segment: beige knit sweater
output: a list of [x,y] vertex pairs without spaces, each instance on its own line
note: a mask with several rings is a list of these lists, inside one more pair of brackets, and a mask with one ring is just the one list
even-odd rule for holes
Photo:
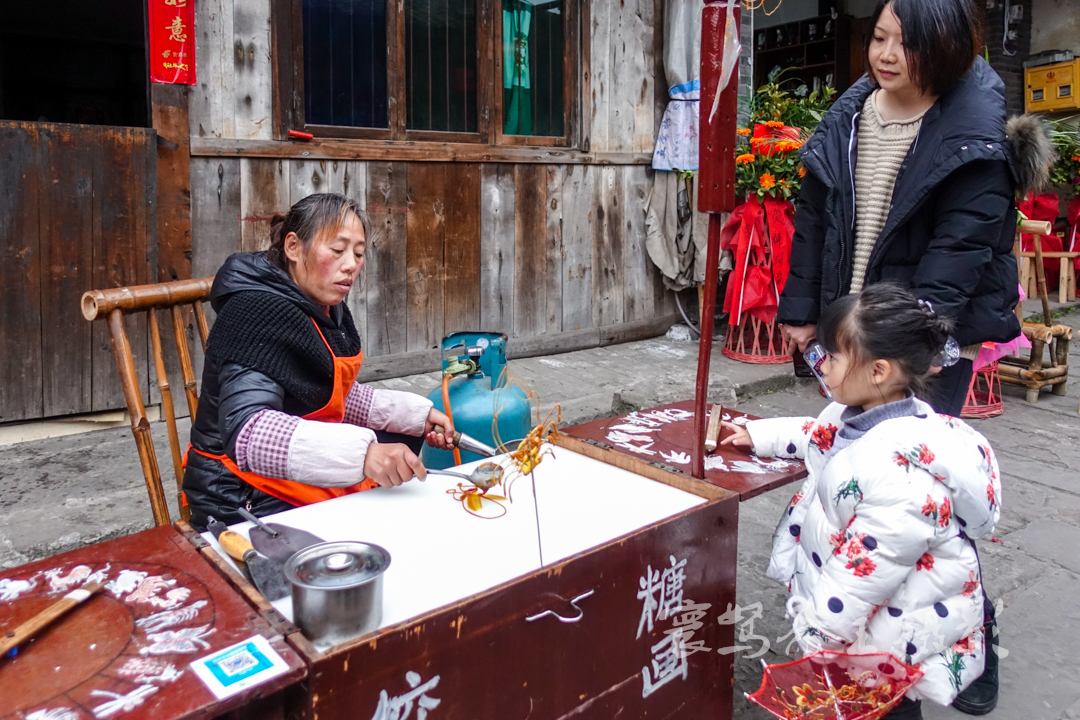
[[868,262],[889,214],[896,176],[919,130],[924,112],[905,120],[883,121],[877,111],[875,90],[865,101],[859,121],[857,141],[858,153],[854,176],[855,192],[855,241],[851,293],[857,293],[863,288]]

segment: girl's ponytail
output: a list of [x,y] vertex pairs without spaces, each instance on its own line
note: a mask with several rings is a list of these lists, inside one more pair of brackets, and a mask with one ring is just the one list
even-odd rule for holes
[[918,299],[902,286],[888,283],[878,283],[868,287],[858,294],[846,296],[828,306],[822,314],[818,325],[819,337],[828,352],[848,352],[858,365],[877,359],[895,361],[908,377],[908,388],[918,395],[925,393],[932,369],[944,349],[953,329],[952,320],[936,312],[930,302]]

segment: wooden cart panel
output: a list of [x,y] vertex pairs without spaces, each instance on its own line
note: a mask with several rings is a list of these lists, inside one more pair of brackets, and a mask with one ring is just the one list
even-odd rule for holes
[[[690,478],[690,457],[694,436],[693,420],[694,402],[689,400],[567,428],[560,444],[581,453],[597,457],[596,449],[613,452],[619,459],[610,461],[634,472],[648,475],[651,468],[658,468]],[[722,446],[706,457],[705,482],[737,493],[745,500],[805,477],[806,472],[802,462],[780,459],[762,459],[730,446]],[[725,420],[741,424],[757,418],[732,410],[725,410]]]
[[[113,582],[46,629],[13,657],[0,660],[0,718],[23,718],[39,711],[49,711],[41,720],[162,720],[211,718],[297,683],[308,674],[302,658],[173,527],[161,527],[25,565],[0,575],[0,634],[10,631],[95,575]],[[256,635],[264,636],[289,666],[289,672],[224,701],[218,701],[188,667],[192,661]]]
[[[559,718],[570,713],[583,718],[663,718],[677,709],[687,717],[717,717],[731,710],[732,657],[715,652],[733,643],[733,628],[715,620],[734,601],[738,500],[733,496],[712,501],[421,620],[333,650],[314,660],[305,718],[331,720],[359,717],[388,718],[406,703],[436,711],[439,720],[486,718]],[[684,616],[665,617],[658,606],[666,601],[680,607],[687,600],[706,607],[692,638],[711,650],[690,653],[683,664],[674,651],[679,636],[669,633]],[[648,596],[657,602],[645,611]]]

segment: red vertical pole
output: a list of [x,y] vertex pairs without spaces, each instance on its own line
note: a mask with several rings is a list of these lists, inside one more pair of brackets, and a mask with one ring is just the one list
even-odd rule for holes
[[[738,68],[734,70],[728,85],[722,90],[717,111],[709,122],[717,87],[720,80],[727,7],[725,1],[706,4],[703,11],[701,54],[701,87],[699,107],[698,211],[710,213],[708,235],[698,367],[695,388],[695,441],[692,450],[691,474],[697,478],[704,478],[704,446],[707,418],[707,402],[718,272],[722,218],[719,213],[733,211],[735,203],[735,157]],[[741,9],[735,0],[727,0],[735,3],[734,14],[737,34]]]

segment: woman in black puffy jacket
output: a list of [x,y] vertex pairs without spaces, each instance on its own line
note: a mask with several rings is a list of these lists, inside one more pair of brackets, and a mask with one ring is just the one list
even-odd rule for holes
[[1011,253],[1016,225],[1015,196],[1044,171],[1046,149],[1038,147],[1041,125],[1028,121],[1012,122],[1007,138],[1004,87],[1000,78],[978,54],[982,45],[976,0],[884,0],[878,2],[866,50],[870,72],[846,91],[799,153],[807,171],[796,212],[790,276],[780,300],[778,316],[792,349],[803,349],[815,336],[818,316],[830,302],[880,280],[903,284],[956,324],[955,339],[963,347],[962,361],[940,373],[928,399],[938,412],[957,415],[962,407],[979,345],[985,341],[1008,342],[1021,333],[1014,309],[1018,299],[1017,262]]
[[450,421],[425,398],[411,393],[374,389],[356,382],[362,358],[360,339],[344,299],[360,275],[371,230],[365,214],[352,200],[337,194],[315,194],[302,200],[271,222],[271,246],[267,251],[230,255],[215,277],[210,301],[218,316],[209,335],[198,411],[192,429],[183,488],[195,528],[204,529],[209,515],[228,524],[240,522],[239,506],[261,516],[378,486],[394,486],[426,473],[416,454],[424,436],[433,447],[448,448],[445,436],[432,431],[437,424],[452,432]]
[[[939,414],[959,415],[972,374],[972,363],[982,342],[1008,342],[1020,334],[1020,325],[1013,311],[1019,299],[1016,260],[1012,253],[1016,224],[1015,197],[1044,182],[1053,153],[1041,123],[1025,115],[1007,123],[1003,81],[978,54],[983,46],[977,0],[878,0],[865,50],[869,73],[840,96],[799,154],[807,171],[797,207],[789,277],[779,302],[778,316],[791,350],[802,349],[816,337],[816,326],[823,309],[842,296],[881,281],[900,283],[954,323],[954,339],[964,348],[959,362],[940,371],[926,399]],[[952,707],[971,714],[986,714],[995,707],[998,693],[997,652],[988,652],[985,673],[956,697]],[[918,704],[907,699],[887,717],[893,720],[922,718]],[[985,601],[986,638],[997,645],[993,605]]]

